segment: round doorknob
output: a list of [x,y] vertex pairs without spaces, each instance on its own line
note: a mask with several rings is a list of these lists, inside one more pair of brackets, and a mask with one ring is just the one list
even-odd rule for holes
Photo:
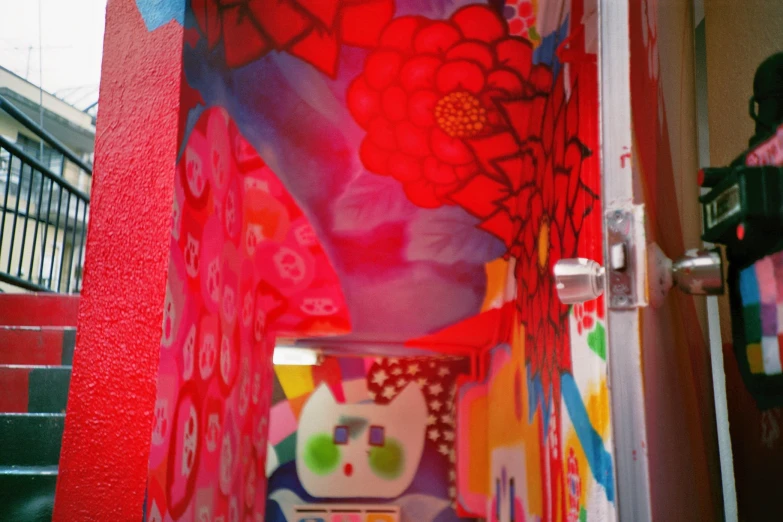
[[563,304],[574,304],[581,303],[595,299],[604,292],[604,268],[596,262],[588,259],[578,258],[574,259],[560,259],[553,269],[558,296]]

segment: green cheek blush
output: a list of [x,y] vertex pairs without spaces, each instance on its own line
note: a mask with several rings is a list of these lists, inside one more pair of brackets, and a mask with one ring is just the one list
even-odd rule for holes
[[397,479],[402,474],[404,467],[404,450],[401,444],[395,439],[386,439],[384,446],[374,447],[370,450],[369,459],[369,464],[374,473],[380,477],[389,480]]
[[323,433],[311,436],[307,442],[304,451],[303,459],[305,464],[309,470],[318,475],[326,475],[332,472],[338,467],[340,460],[340,449],[334,444],[332,435]]

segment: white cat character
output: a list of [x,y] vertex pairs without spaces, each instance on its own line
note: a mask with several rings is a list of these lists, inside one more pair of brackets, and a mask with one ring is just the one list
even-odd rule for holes
[[297,472],[303,487],[311,496],[323,498],[392,498],[400,496],[410,485],[419,465],[424,448],[427,417],[427,409],[424,395],[416,384],[409,384],[389,405],[367,404],[343,404],[336,402],[328,386],[323,384],[310,396],[301,413],[297,435],[296,462]]

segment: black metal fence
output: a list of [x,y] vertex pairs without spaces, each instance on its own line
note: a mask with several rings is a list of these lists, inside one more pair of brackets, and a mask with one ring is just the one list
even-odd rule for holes
[[[30,290],[77,294],[81,289],[83,261],[90,202],[89,196],[16,144],[0,135],[0,282]],[[74,154],[33,123],[21,121],[8,107],[8,102],[0,96],[0,108],[22,123],[66,158],[78,159]],[[89,175],[93,174],[88,165],[80,160],[74,166]]]

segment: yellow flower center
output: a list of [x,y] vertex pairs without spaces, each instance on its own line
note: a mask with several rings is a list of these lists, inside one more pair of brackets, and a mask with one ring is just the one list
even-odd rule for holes
[[545,269],[547,264],[550,245],[549,238],[549,224],[546,216],[542,221],[540,227],[537,246],[538,254],[538,260],[540,269]]
[[452,137],[465,138],[477,135],[485,128],[487,122],[486,109],[482,107],[479,100],[469,92],[459,91],[446,95],[437,102],[435,109],[435,118],[439,127],[447,134]]

